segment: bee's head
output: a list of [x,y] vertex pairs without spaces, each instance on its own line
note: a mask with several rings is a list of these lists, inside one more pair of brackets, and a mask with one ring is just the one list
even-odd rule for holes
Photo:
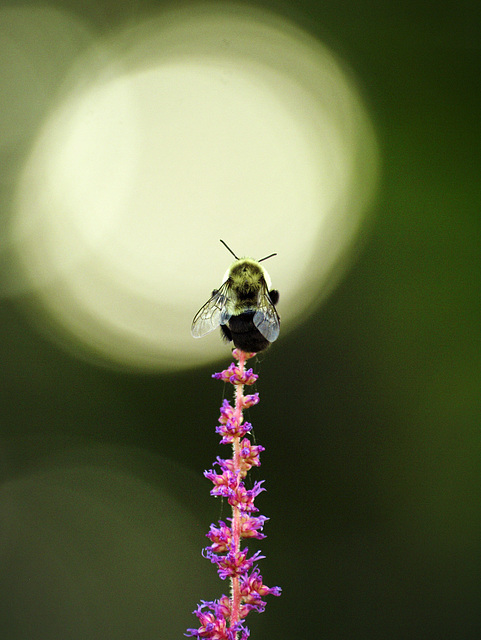
[[228,279],[231,281],[233,286],[243,289],[258,289],[264,281],[269,289],[270,287],[270,279],[265,269],[255,260],[248,258],[243,258],[235,261],[231,266],[224,277],[224,281]]
[[224,284],[229,279],[233,287],[237,287],[245,290],[254,289],[259,289],[264,282],[269,291],[271,288],[271,281],[267,272],[260,263],[278,254],[275,253],[271,254],[257,261],[250,258],[243,258],[239,259],[229,246],[221,239],[220,241],[237,260],[231,266],[225,274],[222,283]]

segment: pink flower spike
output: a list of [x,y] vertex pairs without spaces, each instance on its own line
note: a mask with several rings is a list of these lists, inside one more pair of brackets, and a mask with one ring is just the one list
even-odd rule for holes
[[243,410],[259,403],[259,393],[243,395],[244,386],[253,384],[259,378],[251,369],[245,370],[245,361],[256,354],[247,354],[235,348],[233,354],[239,364],[231,363],[227,369],[212,376],[216,379],[231,383],[235,388],[235,405],[223,399],[216,431],[221,437],[221,444],[232,444],[232,457],[227,459],[218,456],[214,465],[220,469],[217,473],[212,469],[204,472],[205,477],[213,483],[211,495],[224,497],[232,508],[232,517],[228,518],[228,524],[221,520],[216,524],[212,524],[206,536],[212,544],[202,550],[202,555],[216,565],[219,578],[230,581],[230,596],[224,595],[217,601],[203,601],[194,612],[199,622],[198,629],[188,629],[186,635],[202,640],[247,640],[250,632],[244,623],[250,611],[263,612],[266,604],[263,599],[267,595],[280,595],[280,587],[270,588],[264,585],[256,563],[264,557],[259,550],[251,555],[247,546],[242,547],[242,541],[250,538],[261,540],[265,537],[263,527],[268,518],[261,515],[253,516],[259,510],[254,503],[256,498],[264,489],[262,480],[254,482],[248,490],[243,482],[251,468],[260,466],[260,454],[265,450],[262,445],[252,443],[248,436],[252,428],[250,422],[244,422]]

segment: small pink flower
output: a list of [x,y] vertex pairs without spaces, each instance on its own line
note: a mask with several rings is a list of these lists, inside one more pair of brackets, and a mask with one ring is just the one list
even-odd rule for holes
[[227,552],[231,544],[232,537],[232,533],[230,528],[223,522],[219,521],[220,527],[215,527],[215,525],[211,524],[210,531],[205,535],[212,541],[211,549],[214,553],[218,554]]
[[[249,634],[247,629],[244,628],[242,622],[236,623],[227,628],[227,619],[223,614],[225,610],[223,605],[215,601],[211,602],[203,601],[194,612],[198,619],[201,626],[197,629],[188,629],[185,635],[190,637],[205,638],[209,640],[247,640]],[[203,611],[204,608],[210,609],[210,611]],[[238,636],[239,632],[243,635]]]
[[259,457],[261,452],[265,450],[263,446],[259,445],[252,445],[250,441],[246,438],[241,441],[241,467],[240,465],[241,475],[244,477],[252,466],[260,466],[260,462]]
[[225,424],[221,424],[216,427],[216,433],[223,436],[220,444],[229,444],[233,442],[235,438],[240,438],[244,436],[251,430],[252,426],[248,421],[240,425],[237,420],[233,419],[234,420],[227,420]]
[[236,360],[240,361],[243,355],[246,361],[247,360],[252,359],[257,354],[253,352],[242,352],[239,348],[238,350],[237,348],[232,351],[232,355]]
[[265,605],[262,601],[261,598],[267,595],[280,595],[281,591],[279,587],[274,587],[270,588],[263,584],[262,577],[257,568],[254,568],[250,575],[244,575],[241,580],[241,593],[244,599],[247,604],[252,604],[256,606],[260,604]]
[[234,471],[226,470],[220,474],[216,474],[213,470],[204,472],[205,477],[213,482],[214,486],[210,493],[214,496],[222,496],[231,499],[235,494],[238,489],[239,484],[237,475]]
[[212,377],[219,380],[223,380],[225,382],[230,382],[231,377],[235,374],[236,370],[238,371],[238,369],[235,364],[236,363],[231,363],[228,368],[220,372],[212,374]]
[[229,421],[233,421],[235,414],[235,410],[229,403],[225,398],[220,409],[220,416],[219,421],[221,424],[225,424]]
[[264,516],[260,516],[254,517],[246,513],[241,513],[241,536],[244,538],[251,538],[262,539],[266,536],[261,532],[263,528],[264,522],[269,519]]
[[218,565],[218,572],[221,579],[225,579],[228,577],[244,576],[253,566],[256,561],[265,557],[258,551],[250,557],[248,557],[248,548],[246,547],[239,551],[231,549],[226,555],[218,555],[212,552],[209,548],[205,552],[206,557],[214,563]]
[[225,382],[229,382],[234,385],[252,385],[258,379],[258,375],[254,374],[252,368],[246,371],[241,369],[232,362],[229,367],[221,372],[212,374],[212,377],[216,379],[222,380]]
[[254,500],[260,492],[266,490],[261,486],[264,481],[259,481],[254,483],[252,489],[247,490],[243,484],[241,483],[237,486],[232,494],[228,499],[229,503],[233,506],[239,507],[244,512],[258,511],[258,508],[254,504]]
[[242,397],[242,409],[251,407],[252,406],[256,405],[259,401],[259,393],[253,393],[255,394],[247,395]]

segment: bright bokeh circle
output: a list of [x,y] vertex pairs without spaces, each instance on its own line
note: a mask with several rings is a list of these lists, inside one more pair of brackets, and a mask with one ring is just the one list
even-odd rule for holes
[[313,310],[346,266],[349,249],[361,229],[376,181],[377,153],[372,129],[351,76],[329,50],[294,24],[271,13],[229,3],[207,3],[164,12],[142,24],[127,27],[107,41],[100,42],[76,64],[57,105],[39,133],[19,181],[12,235],[23,274],[36,299],[33,316],[48,322],[50,334],[77,352],[105,363],[135,369],[185,368],[217,358],[227,349],[216,334],[194,341],[189,334],[193,315],[219,284],[232,258],[218,240],[222,237],[238,255],[260,258],[275,251],[279,255],[265,263],[275,287],[281,291],[282,334]]

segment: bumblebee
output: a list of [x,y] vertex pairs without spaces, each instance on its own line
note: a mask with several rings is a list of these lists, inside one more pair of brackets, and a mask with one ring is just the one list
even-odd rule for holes
[[275,307],[279,299],[279,292],[271,288],[271,281],[267,272],[260,263],[277,254],[272,254],[258,261],[248,258],[238,258],[222,239],[221,241],[236,259],[224,276],[221,286],[213,291],[211,297],[201,308],[193,319],[191,331],[194,338],[202,337],[220,326],[223,338],[228,342],[232,341],[235,347],[246,352],[259,352],[264,350],[278,338],[280,327],[280,318]]

